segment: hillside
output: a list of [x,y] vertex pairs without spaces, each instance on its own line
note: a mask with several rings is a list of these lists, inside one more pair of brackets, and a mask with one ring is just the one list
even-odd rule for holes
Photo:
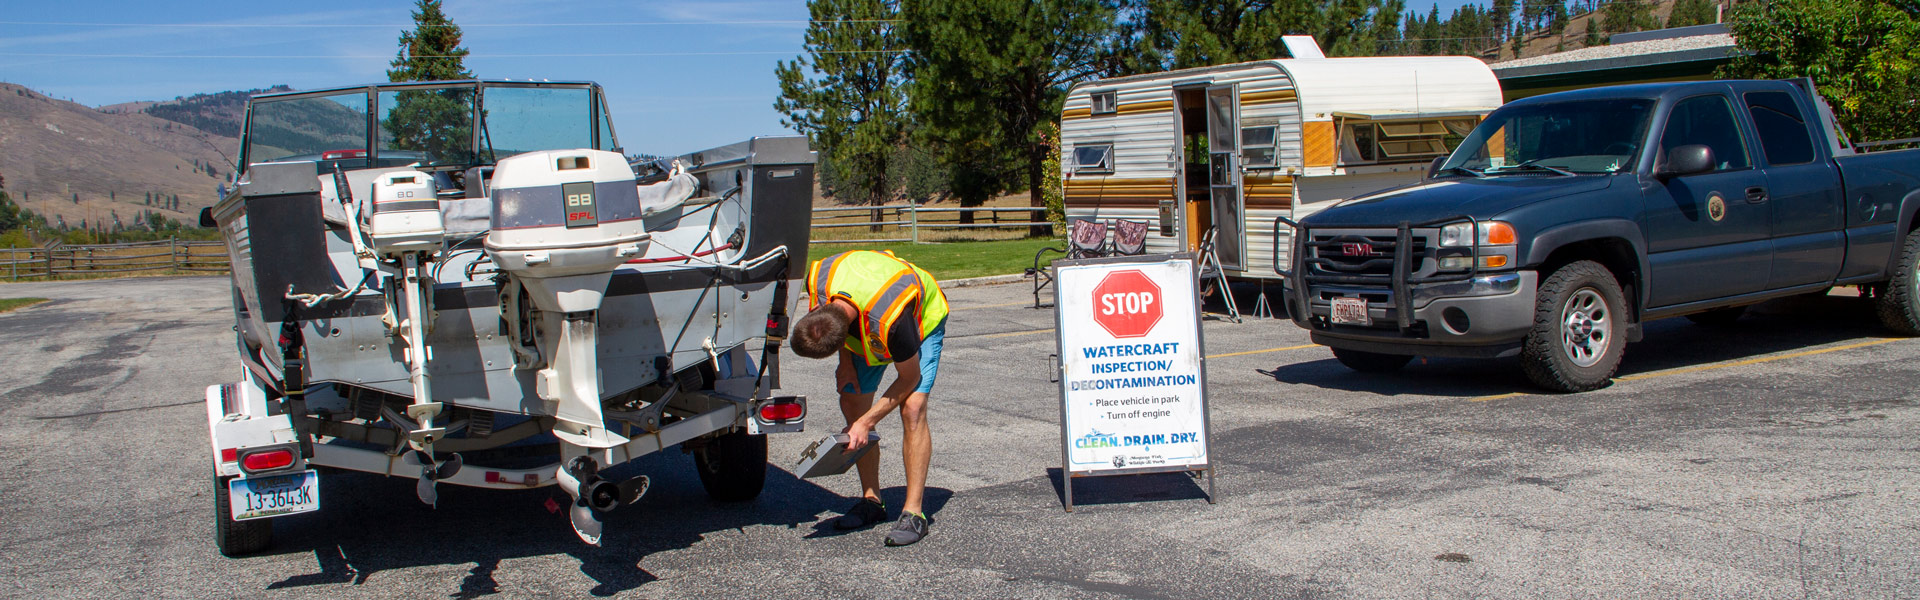
[[[235,101],[189,101],[225,95],[199,96],[158,103],[135,103],[98,109],[51,98],[15,84],[0,83],[0,176],[4,176],[9,194],[26,208],[77,227],[83,221],[111,224],[115,216],[129,225],[144,211],[151,210],[191,224],[199,208],[214,203],[217,185],[231,174],[230,158],[238,151],[237,131],[244,94]],[[167,115],[228,130],[224,136],[149,113],[163,107],[174,107]],[[178,195],[178,211],[147,205],[148,197],[171,198]]]

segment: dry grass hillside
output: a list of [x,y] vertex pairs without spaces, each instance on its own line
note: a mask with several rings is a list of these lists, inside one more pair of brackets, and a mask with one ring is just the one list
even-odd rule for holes
[[[143,210],[151,210],[189,224],[200,207],[214,203],[218,183],[231,173],[228,159],[237,149],[238,139],[214,134],[119,106],[109,111],[51,98],[14,84],[0,83],[0,173],[12,198],[27,208],[77,227],[82,219],[110,224],[114,215],[130,226]],[[163,197],[179,196],[179,210],[169,211],[144,203],[148,193]],[[211,164],[215,176],[197,168]]]

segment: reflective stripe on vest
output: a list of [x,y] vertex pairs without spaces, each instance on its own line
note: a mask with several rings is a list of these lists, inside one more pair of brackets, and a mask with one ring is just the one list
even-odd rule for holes
[[881,365],[891,362],[891,352],[886,346],[886,336],[895,322],[902,317],[907,303],[919,298],[916,314],[920,323],[920,333],[923,338],[943,322],[948,313],[947,305],[932,276],[923,270],[887,253],[867,251],[853,251],[833,255],[810,265],[807,281],[810,310],[819,308],[836,295],[845,298],[859,310],[859,332],[848,337],[844,346],[849,351],[864,358],[869,365]]

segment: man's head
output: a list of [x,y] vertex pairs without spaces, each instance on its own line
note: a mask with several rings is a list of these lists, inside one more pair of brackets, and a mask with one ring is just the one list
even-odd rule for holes
[[844,301],[830,301],[811,311],[795,323],[792,339],[792,345],[795,352],[804,357],[819,359],[831,356],[839,349],[848,333],[853,316]]

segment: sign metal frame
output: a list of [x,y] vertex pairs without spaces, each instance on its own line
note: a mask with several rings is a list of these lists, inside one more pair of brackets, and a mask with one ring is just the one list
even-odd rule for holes
[[[1209,504],[1216,504],[1215,467],[1212,454],[1210,405],[1207,400],[1207,370],[1199,292],[1199,272],[1196,255],[1190,252],[1167,254],[1124,256],[1052,261],[1050,267],[1054,281],[1055,332],[1056,350],[1053,378],[1059,385],[1062,475],[1065,511],[1071,513],[1074,509],[1073,479],[1081,477],[1179,472],[1193,473],[1205,471],[1207,480],[1206,498]],[[1069,429],[1068,379],[1065,342],[1066,332],[1063,291],[1070,286],[1062,285],[1062,269],[1072,267],[1129,264],[1160,264],[1183,263],[1188,275],[1185,292],[1193,294],[1195,309],[1191,316],[1195,336],[1198,365],[1199,408],[1201,415],[1200,443],[1205,452],[1206,462],[1198,464],[1109,469],[1075,472],[1071,459],[1071,433]],[[1164,314],[1161,324],[1183,318],[1177,315]]]

